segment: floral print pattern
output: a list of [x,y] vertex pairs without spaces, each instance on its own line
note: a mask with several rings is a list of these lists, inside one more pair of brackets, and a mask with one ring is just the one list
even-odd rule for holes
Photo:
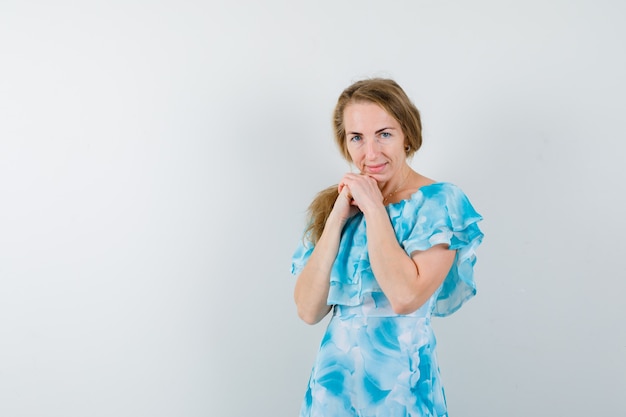
[[[484,236],[476,224],[483,219],[474,209],[465,194],[455,185],[448,183],[435,183],[421,188],[408,199],[389,205],[387,209],[399,243],[409,255],[416,250],[425,250],[437,244],[445,243],[456,252],[454,264],[441,286],[422,307],[409,315],[396,315],[377,283],[370,267],[364,217],[359,214],[350,219],[343,231],[338,253],[331,272],[328,304],[334,306],[333,314],[320,346],[302,406],[300,417],[345,417],[447,416],[446,403],[435,352],[436,341],[430,322],[432,316],[447,316],[457,310],[476,293],[473,271],[476,260],[475,251]],[[297,275],[305,265],[314,246],[305,238],[293,254],[291,273]]]

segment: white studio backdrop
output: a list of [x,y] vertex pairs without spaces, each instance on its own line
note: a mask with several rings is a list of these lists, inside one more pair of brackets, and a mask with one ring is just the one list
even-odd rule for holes
[[339,158],[331,139],[330,114],[341,90],[360,77],[391,76],[401,84],[422,112],[425,142],[412,164],[421,174],[460,185],[484,218],[485,241],[479,250],[476,274],[479,295],[453,316],[435,321],[440,361],[451,417],[624,415],[626,384],[625,277],[622,244],[626,233],[624,171],[626,95],[626,6],[621,1],[318,1],[131,1],[0,1],[0,415],[4,417],[163,416],[296,416],[324,325],[308,326],[296,319],[289,260],[303,229],[306,206],[318,190],[337,181],[349,166]]

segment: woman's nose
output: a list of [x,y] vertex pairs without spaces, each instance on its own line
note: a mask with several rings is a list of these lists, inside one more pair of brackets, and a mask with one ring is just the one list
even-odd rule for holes
[[375,156],[379,153],[380,149],[380,145],[376,139],[372,139],[367,141],[366,142],[366,154],[369,156]]

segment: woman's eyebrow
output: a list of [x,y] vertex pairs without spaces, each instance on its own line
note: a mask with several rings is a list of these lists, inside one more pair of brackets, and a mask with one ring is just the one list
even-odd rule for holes
[[377,134],[382,132],[386,130],[393,130],[396,128],[390,127],[385,127],[380,129],[375,132]]
[[[376,132],[375,130],[375,134],[378,134],[386,130],[395,130],[395,128],[393,127],[384,127],[380,129],[379,128]],[[347,135],[364,135],[360,132],[354,131],[351,131],[347,132]]]

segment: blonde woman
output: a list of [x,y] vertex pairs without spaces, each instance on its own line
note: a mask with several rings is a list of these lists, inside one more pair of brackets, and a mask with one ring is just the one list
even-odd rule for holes
[[315,362],[300,413],[300,417],[447,416],[446,403],[435,352],[435,340],[430,321],[432,316],[445,316],[454,312],[476,292],[473,274],[475,251],[484,236],[477,225],[482,218],[474,209],[465,194],[454,184],[432,180],[412,169],[407,160],[420,148],[422,140],[420,113],[396,81],[385,79],[367,79],[355,83],[342,92],[336,105],[333,122],[336,142],[344,158],[354,165],[359,173],[346,173],[336,185],[320,192],[309,207],[310,218],[301,243],[293,254],[292,273],[297,276],[294,293],[298,314],[306,323],[316,324],[332,311],[332,316]]

